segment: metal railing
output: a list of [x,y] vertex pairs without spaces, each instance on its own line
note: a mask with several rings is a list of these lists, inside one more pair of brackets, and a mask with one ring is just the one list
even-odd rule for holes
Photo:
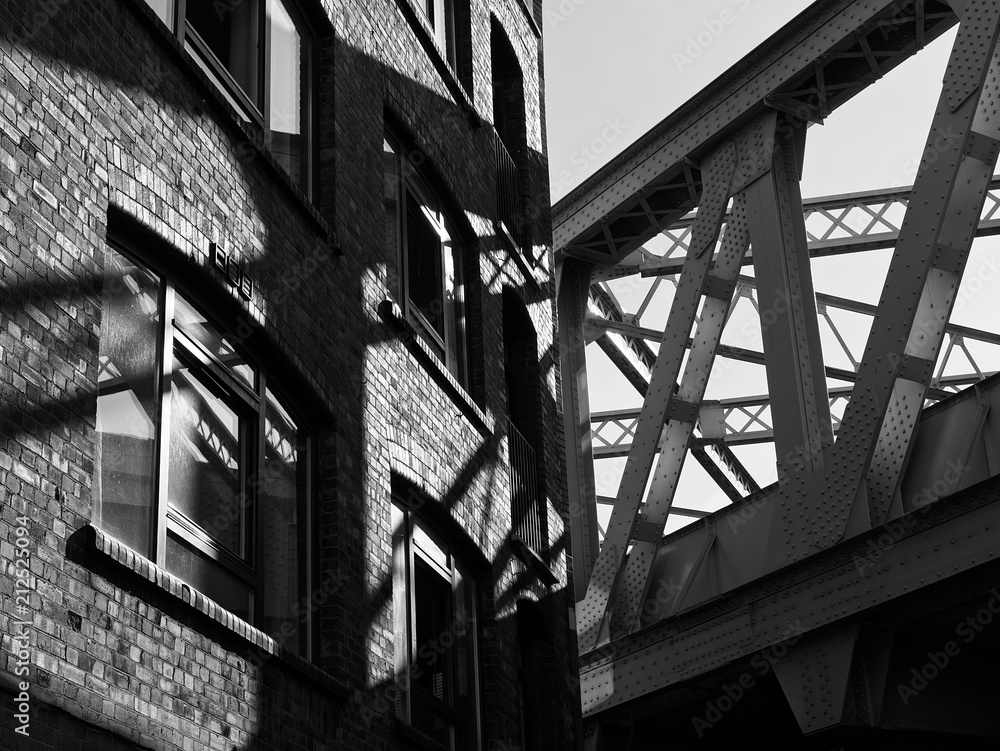
[[512,535],[527,545],[538,554],[544,551],[541,514],[542,506],[540,501],[536,453],[528,441],[508,418],[509,471],[511,486],[512,510]]
[[502,222],[519,248],[523,248],[523,218],[521,214],[521,200],[518,168],[499,135],[495,133],[495,146],[497,177],[497,215],[498,221]]

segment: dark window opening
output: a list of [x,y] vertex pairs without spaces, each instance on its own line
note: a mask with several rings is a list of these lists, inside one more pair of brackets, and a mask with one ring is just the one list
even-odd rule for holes
[[398,719],[433,739],[451,751],[475,751],[481,747],[481,721],[477,602],[475,586],[468,570],[456,559],[450,546],[425,525],[423,521],[400,501],[392,503],[393,553],[393,610],[396,675],[400,690],[397,695],[396,710]]
[[529,242],[528,227],[523,214],[523,196],[527,194],[524,184],[527,178],[525,164],[527,156],[527,135],[523,76],[517,56],[504,30],[495,17],[491,19],[491,53],[494,127],[496,132],[496,165],[497,173],[498,217],[517,245],[524,249]]
[[512,492],[512,534],[540,554],[547,548],[544,509],[545,490],[543,466],[544,458],[544,440],[541,399],[541,376],[538,358],[536,333],[524,304],[508,288],[503,295],[504,350],[504,368],[507,398],[509,457]]
[[553,650],[552,640],[538,604],[532,601],[520,600],[517,607],[517,624],[519,655],[518,682],[519,686],[522,751],[538,751],[554,747],[546,743],[551,733],[551,724],[545,720],[555,709],[551,700],[556,693],[552,680],[556,670],[551,663]]

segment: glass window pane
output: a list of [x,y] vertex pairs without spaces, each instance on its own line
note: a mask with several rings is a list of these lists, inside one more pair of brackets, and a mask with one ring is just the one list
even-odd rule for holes
[[259,94],[257,84],[257,25],[256,10],[259,4],[252,0],[246,0],[236,3],[218,3],[198,0],[188,2],[186,8],[187,20],[218,60],[252,101],[259,104]]
[[245,111],[245,106],[238,103],[221,79],[219,74],[209,65],[204,60],[196,47],[186,40],[185,43],[185,48],[191,55],[197,65],[213,83],[226,100],[242,120],[247,123],[252,122]]
[[[387,251],[386,256],[391,268],[396,268],[397,261],[400,248],[399,223],[399,201],[400,177],[399,156],[393,145],[388,139],[384,139],[383,148],[384,180],[384,215],[386,246]],[[394,292],[399,292],[398,277],[396,282],[390,285],[390,289]]]
[[444,578],[418,555],[414,559],[414,587],[415,609],[414,623],[416,651],[412,676],[416,685],[441,701],[451,704],[450,648],[454,640],[451,603],[452,595],[450,580]]
[[166,567],[170,572],[238,617],[246,621],[251,622],[250,602],[251,598],[251,589],[247,584],[226,571],[217,564],[171,533],[166,536]]
[[265,463],[258,482],[262,489],[260,501],[260,520],[262,535],[258,557],[260,577],[267,584],[261,589],[258,616],[258,627],[295,652],[303,653],[305,649],[306,617],[293,613],[293,606],[305,596],[305,520],[302,516],[305,493],[305,444],[299,430],[271,393],[267,391],[265,422]]
[[444,311],[441,236],[424,213],[420,205],[412,194],[407,194],[407,248],[408,295],[411,302],[442,340],[444,336]]
[[101,500],[101,528],[144,555],[148,556],[156,472],[156,427],[159,418],[160,330],[161,285],[156,277],[140,268],[123,255],[109,248],[106,253],[106,275],[102,298],[102,326],[99,355],[97,418],[98,484],[96,495]]
[[147,4],[151,7],[160,19],[172,30],[173,28],[173,0],[146,0]]
[[170,504],[207,532],[209,536],[239,555],[245,556],[245,524],[249,503],[242,491],[241,473],[243,462],[246,421],[210,390],[193,369],[182,364],[175,356],[171,383],[168,494]]
[[464,292],[460,250],[449,242],[446,246],[445,255],[445,324],[447,328],[446,342],[447,354],[446,358],[449,369],[460,383],[465,383],[465,356],[466,348],[465,341],[466,333],[464,315]]
[[458,583],[455,589],[455,619],[456,637],[454,649],[455,669],[455,704],[457,711],[456,733],[458,741],[457,748],[478,748],[479,729],[478,676],[476,665],[477,646],[476,642],[477,626],[474,606],[475,600],[472,581],[462,574],[458,574]]
[[205,316],[179,295],[175,295],[174,319],[184,332],[196,340],[235,375],[253,388],[255,384],[255,371],[237,351],[229,339],[207,320]]
[[268,123],[271,152],[288,173],[294,182],[305,190],[306,174],[303,158],[302,111],[302,41],[292,19],[280,0],[267,0],[268,41],[270,45],[268,78],[269,104]]
[[428,700],[419,693],[415,693],[413,700],[412,714],[413,720],[412,724],[414,728],[438,742],[446,749],[463,749],[467,748],[474,749],[479,746],[456,746],[452,744],[453,728],[453,723],[441,713],[440,706]]

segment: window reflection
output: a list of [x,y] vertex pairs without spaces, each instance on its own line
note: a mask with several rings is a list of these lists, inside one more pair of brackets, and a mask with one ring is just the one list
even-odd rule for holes
[[97,414],[97,448],[100,471],[96,475],[98,490],[103,499],[103,526],[111,534],[140,552],[148,553],[154,487],[156,454],[156,426],[159,416],[158,385],[161,359],[159,347],[161,287],[158,280],[112,249],[108,249],[105,259],[107,272],[102,297],[102,327],[99,357]]
[[200,0],[187,3],[186,12],[187,20],[204,43],[252,101],[259,105],[257,78],[257,22],[255,10],[256,3],[245,0],[241,2],[220,4]]
[[172,375],[170,412],[168,497],[171,504],[222,544],[241,556],[245,553],[241,479],[244,432],[244,420],[220,398],[214,395],[190,368],[184,367],[175,357]]
[[102,312],[98,383],[95,521],[102,529],[300,654],[309,655],[308,610],[303,606],[310,583],[308,552],[309,440],[269,386],[266,374],[249,362],[230,337],[170,284],[139,266],[117,249],[107,248]]
[[255,384],[254,370],[236,350],[231,341],[208,322],[206,317],[189,304],[183,297],[178,296],[175,301],[174,322],[189,336],[197,341],[213,356],[233,373],[251,387]]
[[301,38],[291,18],[282,3],[277,0],[267,0],[268,38],[270,42],[269,61],[269,81],[281,83],[271,87],[268,118],[271,152],[296,184],[301,184],[304,176],[302,169],[301,116],[302,60]]
[[197,590],[243,620],[252,621],[251,604],[252,596],[251,589],[244,583],[222,570],[213,562],[172,534],[168,534],[166,546],[166,563],[167,569]]
[[308,56],[308,37],[303,34],[304,27],[292,4],[276,0],[242,0],[225,3],[188,0],[182,30],[185,45],[199,65],[243,118],[262,127],[266,143],[272,155],[298,187],[309,197],[311,178],[307,144],[310,91]]
[[261,531],[260,562],[261,574],[270,584],[262,591],[260,626],[291,648],[303,649],[305,636],[301,618],[288,619],[288,613],[293,612],[294,604],[305,600],[306,584],[296,573],[304,569],[305,523],[300,517],[295,499],[305,486],[304,459],[305,445],[301,434],[291,417],[283,410],[271,392],[267,390],[265,418],[265,459],[263,475],[263,494],[261,500]]

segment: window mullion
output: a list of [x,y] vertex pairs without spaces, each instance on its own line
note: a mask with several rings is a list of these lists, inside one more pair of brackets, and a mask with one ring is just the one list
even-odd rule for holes
[[398,192],[399,202],[397,213],[399,220],[398,224],[402,240],[400,244],[397,260],[401,285],[400,295],[404,316],[408,315],[412,307],[409,301],[409,270],[408,257],[410,252],[407,213],[408,209],[409,191],[407,180],[403,175],[406,160],[405,152],[400,151],[399,166],[399,182],[400,188]]
[[266,137],[269,148],[271,143],[271,83],[270,79],[271,63],[271,57],[272,21],[267,6],[271,0],[260,0],[257,17],[261,32],[257,36],[257,56],[259,81],[258,90],[261,103],[261,109],[264,119],[264,125]]
[[[259,518],[262,509],[265,484],[267,434],[266,429],[267,400],[266,381],[264,374],[260,373],[257,378],[260,401],[256,424],[256,436],[252,437],[254,452],[254,461],[244,474],[242,500],[245,507],[242,515],[246,523],[251,525],[250,539],[252,543],[252,548],[246,557],[257,574],[259,581],[262,562],[262,553],[264,549],[264,530]],[[256,596],[253,605],[257,604]]]
[[[316,531],[313,519],[314,504],[318,502],[313,498],[314,484],[314,441],[312,436],[306,435],[302,441],[305,454],[301,461],[305,462],[303,470],[301,464],[297,471],[303,471],[304,500],[301,504],[303,530],[300,536],[303,544],[304,556],[300,556],[304,567],[303,575],[304,581],[299,593],[312,593],[316,588],[315,576],[319,547],[315,542]],[[305,622],[306,634],[305,655],[307,660],[314,661],[316,657],[316,636],[318,629],[314,625],[320,621],[314,614],[314,609],[310,608]]]
[[160,418],[157,433],[158,470],[155,515],[156,523],[152,532],[151,558],[160,568],[165,567],[168,493],[168,474],[170,451],[171,400],[173,369],[173,335],[174,289],[171,285],[163,284],[163,314],[161,323],[162,361],[161,393],[162,397]]
[[412,724],[412,682],[410,671],[416,659],[419,648],[417,641],[415,583],[414,579],[415,563],[415,552],[413,542],[413,518],[409,510],[404,510],[406,537],[406,586],[408,653],[406,657],[407,671],[407,684],[404,696],[406,722]]
[[304,171],[307,196],[312,197],[315,186],[315,161],[313,157],[316,130],[313,122],[314,112],[313,99],[310,93],[315,75],[313,59],[315,54],[311,35],[301,35],[300,40],[300,129],[304,144],[303,149],[305,156],[302,167]]
[[185,43],[186,32],[187,28],[186,22],[187,0],[176,0],[176,4],[174,10],[173,25],[172,29],[175,33],[179,44],[183,47]]

